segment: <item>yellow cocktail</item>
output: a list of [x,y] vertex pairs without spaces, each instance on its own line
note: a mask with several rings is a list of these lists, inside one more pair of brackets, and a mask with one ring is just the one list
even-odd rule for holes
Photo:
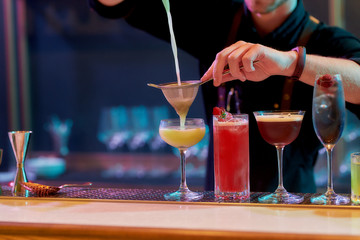
[[204,137],[205,133],[205,127],[194,127],[190,126],[183,128],[179,126],[175,126],[166,128],[159,129],[159,131],[160,135],[163,140],[170,145],[177,148],[188,148],[195,145],[196,144]]
[[167,120],[161,120],[159,129],[159,133],[162,139],[170,145],[179,149],[180,154],[180,158],[181,180],[179,190],[175,192],[166,194],[164,196],[166,200],[183,201],[188,201],[201,199],[203,196],[201,193],[193,192],[188,189],[186,182],[185,166],[186,156],[186,152],[189,147],[193,146],[199,142],[203,138],[205,134],[205,125],[203,119],[186,119],[184,126],[180,126],[180,119],[169,119]]

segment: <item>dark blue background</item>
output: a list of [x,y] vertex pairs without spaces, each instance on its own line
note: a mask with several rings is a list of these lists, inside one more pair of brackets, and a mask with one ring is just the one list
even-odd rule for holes
[[[120,105],[131,106],[145,105],[149,107],[163,105],[168,106],[173,117],[177,117],[175,113],[167,103],[160,91],[146,86],[148,82],[158,83],[176,81],[174,62],[170,45],[166,42],[162,41],[129,26],[122,20],[111,20],[102,18],[90,9],[86,0],[63,0],[59,1],[39,0],[26,0],[27,14],[26,18],[31,90],[32,126],[33,133],[30,148],[36,151],[47,151],[53,148],[49,133],[44,129],[44,125],[49,122],[51,116],[55,114],[62,119],[72,119],[74,123],[69,145],[70,151],[79,152],[106,151],[105,146],[97,140],[100,110],[105,107]],[[4,162],[0,169],[6,169],[11,156],[7,132],[9,130],[5,73],[4,38],[4,20],[1,16],[0,24],[0,147],[6,148]],[[179,56],[182,80],[199,79],[197,60],[180,50]],[[305,7],[314,15],[327,23],[328,0],[304,0]],[[346,22],[348,30],[359,36],[355,9],[359,9],[359,0],[346,1]],[[201,92],[191,107],[189,117],[204,117]],[[0,12],[3,16],[3,2],[8,0],[0,0]]]

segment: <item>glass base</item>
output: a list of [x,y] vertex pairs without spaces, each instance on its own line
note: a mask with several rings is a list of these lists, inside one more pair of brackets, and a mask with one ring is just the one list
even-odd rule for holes
[[351,196],[351,200],[353,204],[358,205],[360,205],[360,196],[355,194],[352,194]]
[[227,200],[244,202],[248,201],[250,197],[250,192],[247,190],[246,190],[242,192],[225,192],[215,191],[215,196],[218,201],[227,201]]
[[198,200],[202,198],[203,198],[203,194],[201,193],[191,191],[188,189],[184,189],[186,190],[179,190],[175,192],[166,194],[164,196],[165,199],[171,201],[189,201]]
[[304,198],[303,196],[300,196],[288,193],[283,194],[275,193],[271,193],[273,194],[266,195],[262,197],[259,197],[258,200],[261,203],[269,203],[278,204],[276,203],[283,204],[297,204],[303,202]]
[[348,204],[350,200],[348,197],[345,197],[334,193],[334,194],[327,196],[324,194],[317,197],[314,197],[310,199],[311,203],[321,205],[341,205]]

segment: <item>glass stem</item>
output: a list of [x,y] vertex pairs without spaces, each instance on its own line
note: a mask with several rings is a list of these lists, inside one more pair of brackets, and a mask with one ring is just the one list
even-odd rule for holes
[[180,160],[181,178],[180,186],[179,190],[182,191],[187,191],[188,189],[186,182],[186,169],[185,171],[186,163],[186,153],[187,149],[179,149],[180,153]]
[[325,194],[327,197],[335,194],[334,190],[333,189],[333,185],[332,168],[332,148],[326,148],[327,156],[327,173],[328,177],[327,190]]
[[283,154],[284,146],[276,146],[277,151],[278,165],[278,186],[276,190],[276,193],[286,193],[286,190],[283,185]]

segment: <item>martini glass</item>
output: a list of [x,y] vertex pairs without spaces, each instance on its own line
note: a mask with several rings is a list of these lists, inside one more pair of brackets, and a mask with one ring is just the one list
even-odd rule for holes
[[301,196],[295,195],[290,193],[284,188],[283,183],[283,155],[284,147],[294,141],[297,137],[300,131],[301,126],[303,118],[305,111],[258,111],[254,113],[258,126],[260,132],[264,140],[268,143],[276,147],[277,152],[278,164],[278,186],[274,193],[269,194],[259,198],[259,202],[266,203],[276,203],[293,204],[300,203],[305,199]]
[[200,193],[194,192],[190,190],[187,186],[186,181],[186,173],[185,169],[186,163],[186,152],[189,147],[193,146],[199,142],[203,138],[205,134],[205,125],[203,119],[193,118],[194,119],[186,119],[184,126],[180,126],[180,119],[172,119],[160,120],[159,133],[161,137],[165,142],[174,147],[178,148],[180,155],[180,162],[181,176],[180,187],[176,192],[165,194],[164,197],[166,200],[179,201],[189,201],[201,199],[204,196]]
[[345,119],[345,108],[344,91],[340,75],[332,75],[317,76],[314,86],[312,115],[313,113],[313,124],[317,136],[325,148],[327,153],[328,176],[327,191],[323,194],[317,197],[311,198],[311,202],[315,204],[336,204],[334,205],[346,204],[349,202],[349,198],[336,194],[333,189],[332,168],[332,152],[335,145],[340,138],[344,127]]

